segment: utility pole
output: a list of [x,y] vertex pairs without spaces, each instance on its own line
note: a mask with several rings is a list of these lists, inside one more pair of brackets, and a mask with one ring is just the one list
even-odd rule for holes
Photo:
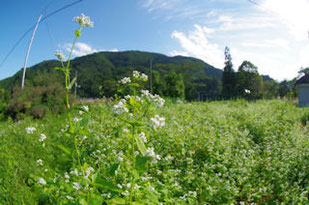
[[32,35],[29,45],[28,50],[27,52],[25,61],[24,66],[22,79],[22,83],[21,85],[22,91],[24,88],[24,84],[26,69],[29,55],[33,41],[37,28],[43,15],[43,12],[42,12],[39,17],[38,19]]
[[75,77],[76,79],[74,83],[74,92],[75,98],[77,95],[77,89],[81,87],[82,86],[78,85],[77,80],[77,70],[75,73]]
[[150,93],[153,94],[152,83],[152,57],[150,60],[150,70],[149,74],[150,72],[149,77],[149,81]]

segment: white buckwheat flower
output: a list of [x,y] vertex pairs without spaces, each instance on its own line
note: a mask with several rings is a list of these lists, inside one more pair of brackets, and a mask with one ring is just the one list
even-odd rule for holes
[[37,183],[43,185],[47,184],[46,183],[46,182],[43,178],[39,178]]
[[156,155],[154,151],[154,149],[152,146],[151,148],[147,148],[146,153],[146,155],[152,157],[155,164],[156,162],[157,164],[157,161],[161,159],[161,156],[160,155]]
[[31,127],[27,127],[26,130],[27,134],[32,134],[36,129],[37,128]]
[[73,187],[75,190],[79,190],[82,189],[81,185],[79,183],[75,182],[73,182]]
[[119,83],[124,84],[130,83],[131,81],[130,77],[125,77],[119,81]]
[[63,53],[61,51],[57,50],[55,53],[55,56],[59,59],[57,60],[63,61],[65,57]]
[[148,76],[146,74],[142,73],[140,77],[141,80],[146,81],[148,80]]
[[87,106],[82,106],[83,109],[88,112],[89,111],[89,107]]
[[135,78],[139,78],[140,76],[140,72],[136,71],[133,71],[133,77]]
[[82,13],[81,12],[81,16],[76,17],[72,20],[79,23],[81,27],[93,27],[94,23],[90,20],[90,17],[86,16]]
[[144,132],[141,132],[139,135],[139,136],[144,143],[147,143],[147,139]]
[[38,159],[37,162],[38,167],[39,166],[43,166],[43,160],[42,159]]
[[46,135],[45,134],[41,134],[40,137],[39,141],[42,142],[46,139]]
[[121,99],[118,104],[117,104],[113,106],[115,111],[115,113],[120,114],[126,112],[128,112],[128,110],[125,105],[126,104],[126,100],[125,99]]
[[156,115],[152,118],[151,119],[151,125],[152,125],[154,129],[165,126],[165,118],[158,116],[160,115]]

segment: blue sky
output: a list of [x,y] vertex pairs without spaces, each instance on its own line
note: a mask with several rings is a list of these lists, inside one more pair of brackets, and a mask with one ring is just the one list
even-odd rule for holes
[[[258,5],[252,3],[248,0],[111,0],[86,0],[54,15],[39,25],[32,47],[28,63],[28,67],[38,63],[44,60],[55,59],[54,54],[56,50],[61,50],[67,55],[67,50],[74,37],[74,31],[77,27],[76,23],[72,21],[73,17],[78,16],[83,12],[94,22],[94,28],[85,28],[74,52],[75,56],[79,56],[104,50],[111,51],[138,50],[162,53],[170,56],[181,55],[199,58],[218,68],[223,68],[225,46],[229,46],[236,71],[243,60],[248,60],[258,66],[260,73],[269,75],[277,80],[290,79],[297,76],[297,73],[301,66],[309,66],[309,41],[308,37],[309,23],[309,2],[305,0],[255,0]],[[0,9],[0,16],[2,27],[0,37],[0,63],[4,59],[14,44],[36,21],[42,9],[49,4],[46,15],[74,1],[75,0],[11,0],[2,2]],[[23,67],[25,57],[31,34],[30,32],[22,41],[0,69],[0,79],[11,76]]]

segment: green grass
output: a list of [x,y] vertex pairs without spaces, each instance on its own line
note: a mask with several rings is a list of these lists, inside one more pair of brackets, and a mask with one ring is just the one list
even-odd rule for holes
[[[146,147],[154,147],[155,153],[160,155],[161,159],[157,163],[153,161],[141,171],[143,178],[136,181],[140,187],[136,192],[136,200],[148,198],[148,204],[232,204],[246,203],[267,204],[309,204],[309,134],[308,125],[303,126],[302,121],[303,114],[308,113],[308,108],[299,108],[292,103],[281,101],[259,101],[255,102],[237,101],[225,101],[223,102],[174,104],[169,102],[164,108],[154,110],[155,113],[166,118],[166,125],[162,128],[155,130],[147,126],[143,127],[147,140]],[[78,192],[71,190],[73,177],[68,182],[52,186],[54,177],[59,181],[65,181],[64,174],[74,169],[71,154],[75,148],[73,142],[63,131],[66,127],[66,117],[49,115],[42,120],[33,120],[29,118],[19,122],[0,122],[0,204],[41,204],[70,203],[66,196],[76,197]],[[82,159],[89,164],[96,170],[101,170],[109,180],[124,187],[129,182],[128,155],[129,139],[124,129],[128,129],[127,125],[118,120],[114,114],[111,105],[100,103],[90,105],[87,128],[78,136]],[[103,200],[108,204],[121,203],[124,195],[101,188],[99,195],[102,200],[96,204],[101,204]],[[38,186],[37,181],[40,176],[48,182],[46,186]],[[26,134],[26,127],[35,127],[36,131],[32,134]],[[40,142],[39,138],[42,133],[48,136],[44,142]],[[37,159],[43,159],[43,166],[37,166]],[[146,197],[145,192],[152,186],[155,191],[150,191]],[[106,174],[113,171],[111,175]],[[117,170],[112,170],[116,166]]]

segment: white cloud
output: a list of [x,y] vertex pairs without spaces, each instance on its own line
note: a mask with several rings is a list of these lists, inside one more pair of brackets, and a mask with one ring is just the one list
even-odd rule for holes
[[[76,43],[72,53],[73,55],[78,57],[94,53],[101,51],[118,52],[118,49],[104,50],[106,49],[97,49],[93,48],[88,44],[80,42],[79,42],[77,43]],[[68,43],[59,46],[68,52],[72,51],[71,50],[72,44]]]
[[[77,43],[76,43],[72,53],[73,55],[78,57],[90,54],[97,52],[98,52],[98,50],[93,48],[89,45],[85,43],[79,42]],[[67,43],[62,46],[61,47],[67,51],[70,52],[71,50],[72,44],[68,43]]]
[[264,0],[262,4],[262,8],[263,8],[278,15],[278,16],[288,27],[288,31],[293,34],[297,41],[298,40],[304,40],[308,38],[309,23],[308,18],[309,20],[309,1],[307,0]]
[[218,45],[209,41],[209,38],[212,33],[214,33],[214,30],[209,28],[205,26],[203,27],[197,24],[193,26],[196,28],[187,35],[185,33],[177,31],[173,31],[172,38],[177,39],[182,47],[183,51],[173,51],[169,53],[172,55],[181,55],[190,56],[194,57],[199,58],[212,65],[219,68],[223,67],[224,59],[223,52]]

